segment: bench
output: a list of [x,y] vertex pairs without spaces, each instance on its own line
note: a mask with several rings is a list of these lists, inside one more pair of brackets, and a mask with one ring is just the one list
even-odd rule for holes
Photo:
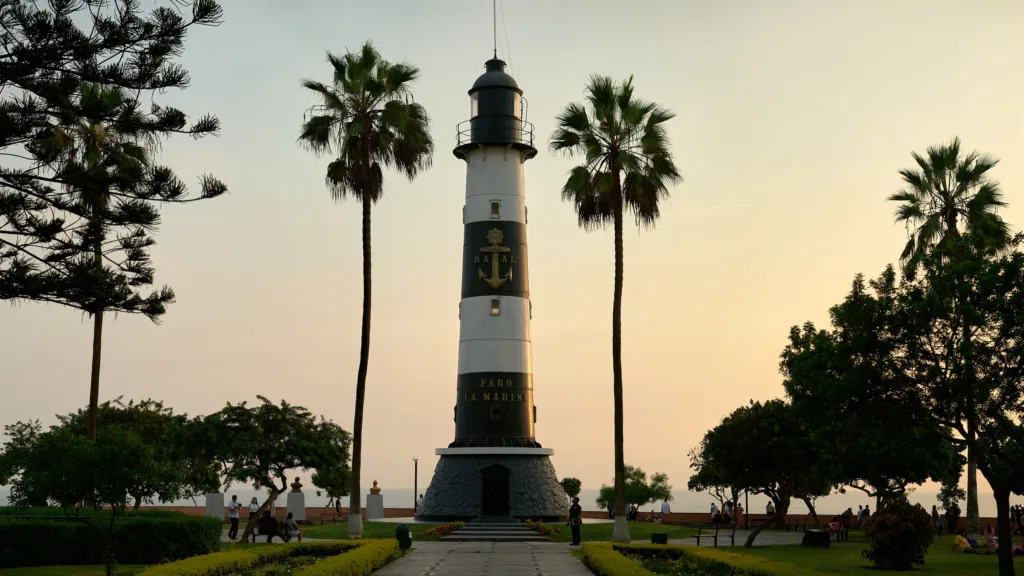
[[[730,538],[731,546],[735,546],[735,538],[736,524],[726,524],[707,523],[699,525],[698,532],[696,537],[698,546],[700,546],[700,540],[702,536],[706,538],[713,538],[713,546],[717,547],[717,543],[719,536]],[[710,532],[707,534],[702,534],[706,530]],[[711,529],[715,532],[710,533]]]
[[787,532],[794,531],[807,531],[808,517],[804,515],[803,519],[799,518],[791,522],[787,522],[785,525]]
[[805,529],[801,544],[802,547],[817,547],[826,548],[830,547],[831,539],[830,530],[814,529]]

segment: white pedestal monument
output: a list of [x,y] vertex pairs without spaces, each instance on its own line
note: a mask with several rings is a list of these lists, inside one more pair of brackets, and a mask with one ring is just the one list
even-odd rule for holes
[[287,494],[287,511],[293,515],[293,519],[297,522],[301,522],[306,520],[306,510],[304,494],[301,491],[302,484],[297,476],[295,481],[291,486],[292,490]]
[[376,480],[373,480],[373,486],[370,490],[370,494],[366,498],[366,520],[374,520],[384,518],[384,513],[383,496],[380,494],[381,490],[378,486]]
[[225,516],[225,512],[224,493],[210,493],[206,494],[204,517],[208,517],[223,520]]

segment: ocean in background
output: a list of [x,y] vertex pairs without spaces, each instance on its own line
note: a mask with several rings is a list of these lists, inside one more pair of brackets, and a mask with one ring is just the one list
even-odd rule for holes
[[[819,499],[815,505],[819,515],[836,515],[849,507],[856,511],[858,506],[868,505],[874,511],[875,501],[858,492],[849,491],[845,494],[836,493]],[[708,494],[685,491],[674,491],[671,509],[677,512],[699,512],[708,511],[714,499]],[[413,507],[413,488],[385,488],[382,492],[385,507],[393,508]],[[992,492],[981,492],[979,496],[979,508],[981,517],[994,517],[997,512]],[[227,499],[236,494],[242,502],[248,502],[254,495],[261,500],[266,497],[266,492],[258,492],[250,487],[236,486],[227,491]],[[911,502],[920,504],[929,510],[937,504],[936,493],[916,491],[908,495]],[[584,489],[580,493],[581,504],[584,510],[599,510],[596,501],[598,490]],[[328,499],[322,496],[317,497],[315,488],[305,487],[307,507],[326,506]],[[759,495],[751,495],[749,499],[749,510],[755,513],[763,513],[769,498]],[[205,498],[197,498],[194,502],[190,500],[181,500],[169,504],[183,506],[205,506]],[[806,505],[801,501],[794,501],[791,506],[791,513],[808,513]],[[0,502],[6,502],[10,487],[0,487]],[[660,511],[660,502],[644,507],[643,512],[657,507]],[[279,505],[284,505],[286,498],[284,494],[278,498]],[[1013,498],[1011,502],[1024,504],[1024,499]],[[349,499],[343,498],[343,506],[347,506]]]

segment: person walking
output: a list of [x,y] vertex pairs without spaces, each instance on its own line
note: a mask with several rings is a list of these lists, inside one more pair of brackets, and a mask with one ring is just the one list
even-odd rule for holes
[[571,528],[572,538],[571,546],[581,546],[581,517],[582,509],[579,503],[579,498],[574,496],[569,512],[569,523]]
[[230,522],[230,526],[228,534],[229,540],[236,540],[239,526],[239,510],[242,504],[237,500],[237,495],[233,495],[231,500],[228,504],[228,517]]

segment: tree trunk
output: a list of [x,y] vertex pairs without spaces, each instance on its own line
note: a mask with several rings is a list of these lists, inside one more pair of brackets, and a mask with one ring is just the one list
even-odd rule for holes
[[814,524],[820,528],[821,524],[815,508],[811,499],[806,497],[802,498],[803,502],[807,505],[813,520]]
[[140,508],[142,501],[142,497],[137,495],[132,497],[136,498],[135,499],[135,502],[133,508],[134,511],[138,511]]
[[104,539],[104,557],[106,572],[106,576],[113,576],[113,561],[112,546],[114,523],[116,518],[117,508],[112,506],[110,518],[107,529],[106,535]]
[[247,520],[245,527],[239,540],[242,544],[251,541],[252,535],[256,528],[259,520],[265,510],[271,508],[277,498],[284,490],[279,491],[274,489],[252,517]]
[[997,509],[997,531],[999,543],[998,556],[999,576],[1014,576],[1015,572],[1012,545],[1012,538],[1009,515],[1010,503],[1010,491],[993,486]]
[[621,317],[623,282],[623,209],[621,185],[618,180],[619,172],[613,167],[614,242],[615,258],[614,289],[612,327],[614,416],[615,514],[615,523],[612,540],[615,542],[626,543],[630,542],[626,513],[624,467],[623,394],[621,347]]
[[756,527],[751,531],[743,545],[744,548],[752,548],[754,541],[759,534],[773,522],[779,523],[781,521],[785,519],[785,512],[780,513],[777,509],[776,515],[768,518],[762,523]]
[[973,411],[974,407],[972,402],[969,410],[973,410],[968,419],[968,442],[967,453],[968,457],[967,468],[967,504],[966,533],[976,539],[981,530],[978,495],[977,472],[977,458],[974,443],[976,439],[976,429],[973,423],[974,417]]
[[[90,382],[90,394],[87,425],[87,439],[94,442],[97,434],[98,416],[98,404],[100,377],[102,343],[103,321],[104,311],[101,309],[94,312],[93,343]],[[94,265],[98,268],[102,268],[102,246],[103,240],[102,235],[94,247]]]
[[359,367],[358,368],[354,422],[352,434],[352,454],[350,508],[347,523],[348,538],[356,539],[362,537],[361,493],[360,483],[363,416],[370,347],[371,309],[371,199],[365,195],[362,200],[362,236],[363,258],[363,308]]
[[791,497],[788,496],[774,503],[776,507],[776,529],[780,530],[785,529],[786,516],[788,513],[791,502]]

